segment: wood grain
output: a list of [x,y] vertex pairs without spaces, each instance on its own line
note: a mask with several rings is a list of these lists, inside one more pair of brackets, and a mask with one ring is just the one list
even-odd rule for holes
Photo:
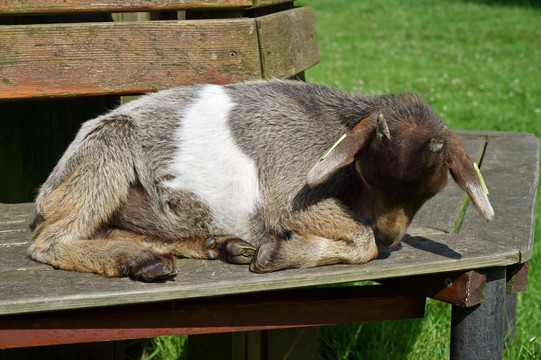
[[173,10],[180,10],[197,8],[201,9],[214,9],[233,8],[237,7],[246,8],[251,7],[254,3],[250,0],[102,0],[98,1],[92,0],[51,0],[47,1],[39,0],[7,0],[0,3],[0,13],[17,15],[55,13],[98,12],[127,11]]
[[527,280],[528,276],[529,262],[524,263],[511,265],[507,267],[506,272],[506,290],[507,294],[516,294],[517,292],[526,291],[527,289]]
[[486,283],[486,275],[484,271],[471,270],[464,272],[455,272],[415,276],[410,277],[389,279],[383,281],[383,283],[409,293],[431,298],[458,306],[469,307],[479,304],[484,301],[484,291]]
[[262,72],[264,78],[278,77],[281,78],[289,78],[314,65],[319,62],[319,57],[316,32],[313,12],[311,8],[305,7],[293,9],[289,11],[263,16],[256,19],[261,51]]
[[254,19],[250,18],[205,20],[130,22],[0,26],[0,46],[3,50],[0,54],[0,99],[4,100],[37,98],[142,93],[180,85],[199,83],[213,83],[222,84],[271,77],[289,78],[303,71],[319,61],[313,14],[310,8],[297,8]]
[[94,341],[127,339],[153,336],[231,332],[311,326],[331,325],[341,323],[386,320],[420,317],[424,315],[425,297],[406,295],[382,286],[356,287],[294,290],[237,296],[226,296],[215,299],[191,300],[142,306],[133,306],[57,314],[53,313],[0,318],[0,348],[47,345]]
[[[263,275],[251,273],[247,266],[234,265],[221,262],[183,259],[179,260],[179,274],[176,280],[167,283],[151,284],[136,282],[126,278],[107,278],[97,275],[59,270],[54,270],[51,266],[34,263],[25,256],[26,244],[2,251],[0,255],[7,266],[0,268],[0,314],[10,314],[131,304],[168,300],[218,296],[245,293],[369,280],[488,267],[509,265],[518,262],[518,252],[511,248],[493,243],[486,236],[466,237],[450,234],[440,234],[423,237],[406,237],[401,245],[391,251],[383,251],[377,259],[362,265],[338,265],[307,269],[292,269]],[[29,232],[15,233],[12,242],[29,241]]]
[[531,257],[533,250],[537,190],[539,181],[539,160],[540,152],[539,139],[532,135],[515,133],[488,133],[488,141],[487,150],[481,166],[482,173],[490,193],[489,198],[496,213],[493,222],[485,222],[478,214],[473,205],[469,207],[465,215],[461,230],[462,234],[489,233],[494,237],[493,242],[500,242],[516,248],[521,252],[521,263],[528,261]]
[[6,26],[0,27],[0,46],[3,50],[0,54],[0,99],[13,99],[83,95],[140,93],[184,84],[201,83],[228,83],[250,79],[261,78],[261,71],[258,40],[253,18],[219,20],[138,22]]

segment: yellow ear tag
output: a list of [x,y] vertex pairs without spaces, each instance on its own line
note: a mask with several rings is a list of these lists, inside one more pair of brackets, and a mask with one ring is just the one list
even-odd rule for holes
[[322,161],[329,156],[336,147],[346,138],[347,134],[343,134],[334,144],[321,158],[320,161]]
[[480,170],[477,164],[478,163],[473,163],[474,168],[476,171],[483,188],[487,196],[488,194],[489,196],[489,192],[487,187]]

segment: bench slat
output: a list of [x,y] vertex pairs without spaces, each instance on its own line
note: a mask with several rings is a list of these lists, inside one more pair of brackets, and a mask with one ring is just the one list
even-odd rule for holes
[[495,241],[500,241],[516,248],[521,252],[521,263],[526,262],[531,258],[533,250],[535,215],[538,180],[540,154],[539,141],[535,136],[529,134],[487,133],[488,137],[487,150],[481,166],[481,170],[490,193],[489,197],[495,212],[494,220],[487,224],[477,213],[473,205],[468,208],[461,229],[461,233],[492,233]]
[[[313,15],[311,8],[298,8],[259,18],[183,21],[166,21],[0,26],[0,65],[0,100],[116,94],[137,94],[185,84],[202,83],[215,83],[222,84],[255,79],[275,77],[287,78],[298,74],[319,61]],[[273,35],[278,28],[270,23],[281,25],[280,38]]]
[[0,12],[4,15],[42,14],[49,13],[99,12],[129,11],[170,10],[183,10],[195,8],[202,9],[245,8],[251,7],[255,1],[249,0],[102,0],[98,1],[92,0],[51,0],[47,1],[39,0],[5,0],[0,5]]
[[424,237],[406,237],[401,246],[391,251],[383,251],[379,258],[362,265],[338,265],[307,269],[292,269],[263,275],[251,273],[247,266],[227,264],[219,261],[179,259],[179,274],[176,281],[153,284],[136,282],[126,278],[107,278],[97,275],[52,269],[52,267],[38,264],[34,270],[19,271],[16,266],[30,266],[22,248],[16,248],[12,251],[2,251],[2,257],[12,257],[10,269],[3,268],[0,272],[0,314],[11,314],[141,303],[165,300],[216,296],[331,284],[461,270],[514,264],[519,260],[518,251],[493,241],[487,236],[459,236],[455,234],[441,234]]
[[225,20],[175,21],[154,22],[67,24],[16,26],[0,26],[0,46],[3,50],[0,54],[0,99],[34,98],[49,96],[61,96],[140,93],[183,84],[202,83],[226,83],[262,77],[257,36],[254,19],[229,19]]
[[263,77],[266,78],[276,77],[281,78],[287,78],[299,73],[319,62],[319,57],[315,25],[313,12],[311,8],[306,7],[283,13],[277,13],[256,18],[258,34],[260,42]]

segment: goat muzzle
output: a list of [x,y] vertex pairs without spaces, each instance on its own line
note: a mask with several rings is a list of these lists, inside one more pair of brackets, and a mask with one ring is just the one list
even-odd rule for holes
[[374,233],[378,247],[391,248],[397,245],[401,241],[405,234],[405,230],[397,232],[394,231],[390,232],[380,230],[378,227],[374,227]]

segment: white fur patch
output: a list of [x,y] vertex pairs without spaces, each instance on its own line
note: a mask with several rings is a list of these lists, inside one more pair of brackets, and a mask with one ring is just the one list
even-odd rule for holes
[[222,235],[234,235],[250,241],[249,221],[256,209],[262,202],[257,171],[254,161],[243,153],[235,141],[228,125],[229,113],[234,104],[222,87],[215,85],[207,85],[201,91],[198,99],[181,114],[181,124],[175,136],[178,143],[178,149],[171,164],[170,169],[175,178],[166,184],[176,189],[189,191],[195,194],[211,209],[213,220],[213,231]]

